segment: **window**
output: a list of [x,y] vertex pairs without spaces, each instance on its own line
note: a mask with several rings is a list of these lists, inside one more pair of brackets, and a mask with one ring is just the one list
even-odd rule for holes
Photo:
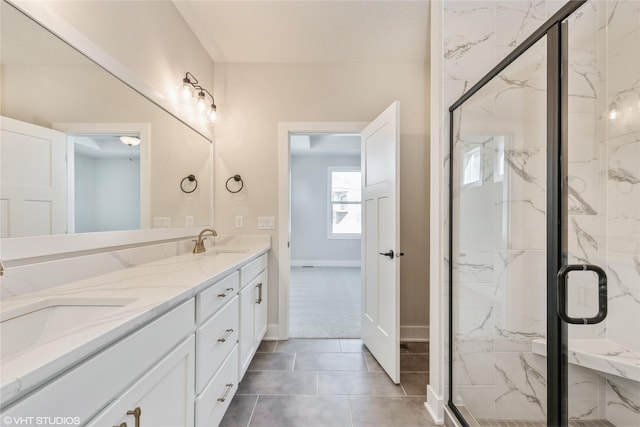
[[329,238],[359,238],[361,233],[361,172],[356,169],[347,169],[329,168]]
[[481,165],[481,149],[479,146],[464,153],[463,158],[463,175],[462,184],[465,185],[475,184],[479,185],[481,182],[481,176],[482,172]]

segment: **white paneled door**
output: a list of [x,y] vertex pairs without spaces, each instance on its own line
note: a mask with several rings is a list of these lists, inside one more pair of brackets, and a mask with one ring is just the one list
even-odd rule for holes
[[397,100],[363,130],[362,137],[363,225],[363,243],[362,252],[363,258],[362,291],[362,340],[395,384],[400,382],[399,339],[400,323],[400,269],[399,186],[399,104]]
[[1,237],[20,237],[36,235],[61,234],[66,232],[67,188],[66,135],[58,131],[0,116],[1,133],[0,138],[0,213]]

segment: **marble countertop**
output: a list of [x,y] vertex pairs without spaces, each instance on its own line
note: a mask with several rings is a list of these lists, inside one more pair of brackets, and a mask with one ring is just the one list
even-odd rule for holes
[[[631,350],[619,344],[607,339],[570,339],[568,342],[568,361],[572,364],[588,368],[605,373],[629,379],[636,381],[640,381],[640,352]],[[540,339],[532,341],[532,352],[546,357],[546,340]]]
[[114,307],[103,316],[87,322],[52,339],[26,348],[22,351],[2,357],[0,361],[1,382],[0,387],[0,399],[5,403],[13,400],[108,346],[123,336],[139,328],[188,300],[213,283],[270,249],[270,240],[268,236],[241,236],[227,239],[224,246],[217,246],[222,252],[208,246],[208,252],[200,254],[187,253],[85,279],[2,301],[0,316],[3,320],[15,317],[15,313],[34,311],[33,307],[54,299],[64,304],[78,301],[97,306],[101,300],[123,306]]

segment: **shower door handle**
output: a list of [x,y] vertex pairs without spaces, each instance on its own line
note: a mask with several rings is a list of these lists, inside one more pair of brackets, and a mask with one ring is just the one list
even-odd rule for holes
[[[558,315],[564,322],[572,324],[596,324],[601,322],[607,317],[607,277],[605,271],[601,268],[597,266],[588,264],[582,265],[574,265],[563,266],[559,271],[557,276],[558,286],[558,308],[557,306]],[[599,311],[594,317],[582,318],[575,318],[570,316],[567,312],[567,282],[570,271],[592,271],[596,273],[598,278],[598,305]]]

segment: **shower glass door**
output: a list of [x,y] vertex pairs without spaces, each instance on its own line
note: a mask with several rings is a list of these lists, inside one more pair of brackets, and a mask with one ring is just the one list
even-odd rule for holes
[[498,422],[528,420],[539,426],[546,425],[547,388],[546,357],[535,352],[536,345],[545,346],[547,322],[546,248],[547,146],[547,38],[543,37],[454,111],[452,117],[452,181],[451,314],[451,381],[452,403],[465,419],[476,419],[484,426]]
[[[563,79],[565,106],[564,112],[562,177],[563,264],[570,266],[596,266],[593,271],[576,269],[569,272],[566,278],[566,308],[569,320],[567,328],[568,338],[566,351],[568,386],[568,416],[571,424],[595,422],[603,426],[640,426],[640,1],[589,1],[563,23],[565,73]],[[606,309],[606,318],[599,323],[585,324]],[[602,277],[606,276],[606,284],[598,278],[598,266]],[[599,295],[599,289],[605,288],[605,293]]]

